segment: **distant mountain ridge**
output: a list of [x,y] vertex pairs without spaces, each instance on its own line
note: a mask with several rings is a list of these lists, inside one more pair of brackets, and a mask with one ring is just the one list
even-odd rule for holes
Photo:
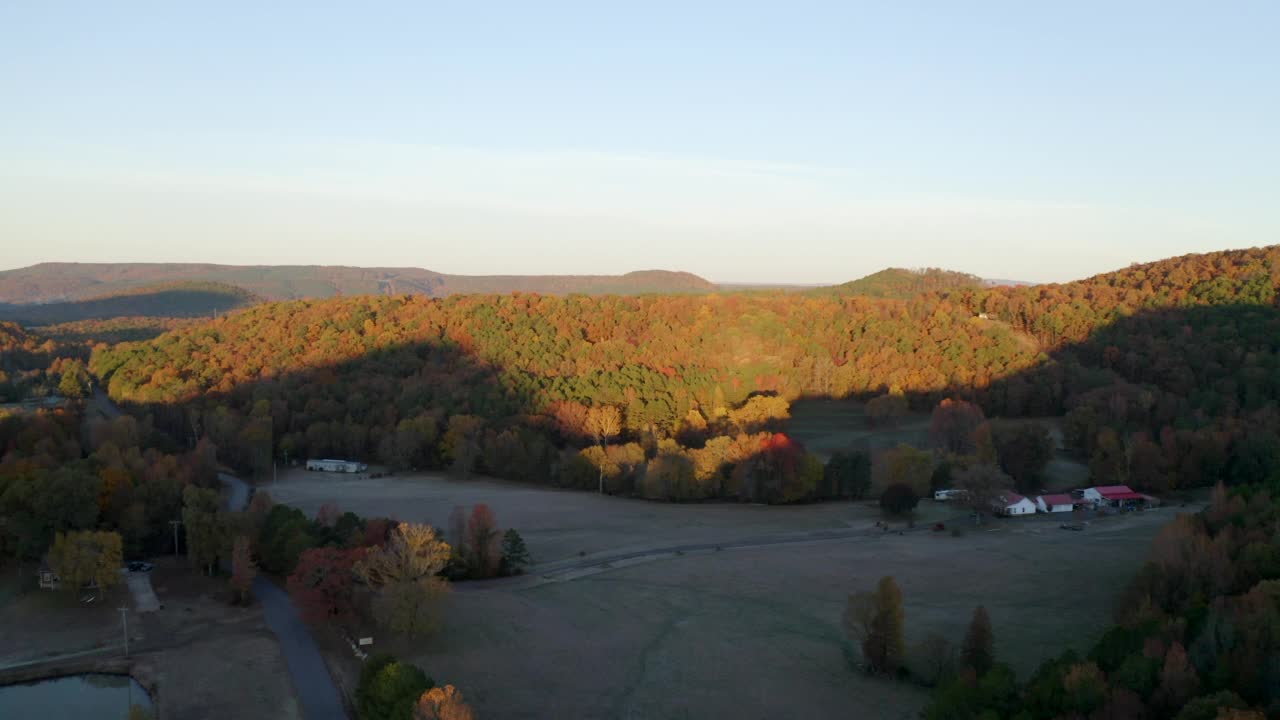
[[646,270],[617,275],[513,275],[479,276],[450,275],[419,268],[369,268],[342,266],[245,266],[186,263],[46,263],[0,272],[0,303],[40,303],[81,301],[163,283],[188,282],[218,283],[236,287],[268,301],[366,294],[410,294],[437,297],[463,293],[507,293],[515,291],[548,294],[573,294],[703,293],[716,291],[718,286],[692,273],[661,270]]

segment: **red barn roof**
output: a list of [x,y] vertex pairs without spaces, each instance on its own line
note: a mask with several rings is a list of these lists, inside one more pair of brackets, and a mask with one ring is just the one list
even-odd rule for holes
[[1064,505],[1074,505],[1081,501],[1067,494],[1052,494],[1050,495],[1043,495],[1039,497],[1047,506]]
[[1107,486],[1097,488],[1098,492],[1107,500],[1130,500],[1143,499],[1143,495],[1132,490],[1127,486],[1122,485],[1118,486]]

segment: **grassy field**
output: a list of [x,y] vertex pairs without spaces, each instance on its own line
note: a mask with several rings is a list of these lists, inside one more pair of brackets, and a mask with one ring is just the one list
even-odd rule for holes
[[[805,541],[815,531],[872,528],[879,516],[871,506],[847,503],[784,507],[662,504],[551,490],[483,479],[462,481],[424,475],[372,480],[293,471],[267,492],[312,514],[326,501],[365,514],[380,514],[443,525],[452,506],[489,502],[502,525],[519,528],[541,564],[526,579],[459,585],[449,604],[447,625],[436,637],[413,643],[379,637],[379,648],[411,657],[439,681],[459,684],[482,717],[738,718],[821,717],[913,718],[925,701],[925,691],[913,685],[859,675],[846,665],[839,619],[848,593],[870,587],[883,575],[895,575],[904,590],[909,643],[934,630],[958,643],[975,605],[986,604],[995,624],[999,655],[1025,675],[1040,661],[1068,646],[1085,649],[1109,622],[1114,598],[1142,562],[1152,536],[1173,515],[1168,511],[1100,520],[1084,533],[1060,531],[1057,518],[1039,517],[993,522],[962,537],[926,532]],[[540,578],[548,569],[618,552],[668,548],[678,544],[767,538],[797,539],[786,545],[651,555],[637,561]]]
[[787,432],[810,450],[825,457],[836,451],[853,449],[876,450],[907,444],[922,448],[929,447],[929,413],[912,413],[900,418],[890,426],[874,427],[867,421],[863,403],[843,400],[812,399],[796,402],[791,409],[791,418],[787,424]]
[[[810,450],[825,458],[836,451],[854,449],[873,451],[890,448],[905,443],[922,449],[931,447],[929,435],[930,416],[925,413],[908,414],[889,427],[873,427],[866,419],[863,403],[844,400],[815,399],[798,401],[791,409],[792,417],[787,426],[787,432]],[[1089,474],[1087,464],[1063,447],[1061,417],[1030,418],[1048,427],[1057,447],[1053,458],[1043,471],[1044,491],[1055,492],[1088,486]]]

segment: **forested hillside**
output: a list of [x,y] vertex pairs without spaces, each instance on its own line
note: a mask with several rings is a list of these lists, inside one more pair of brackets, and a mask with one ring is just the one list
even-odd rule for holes
[[934,268],[916,270],[897,268],[888,268],[862,278],[839,285],[814,289],[810,292],[814,294],[839,294],[904,300],[927,293],[963,288],[976,289],[984,287],[986,283],[980,278],[970,274]]
[[[760,487],[744,491],[743,459],[780,452],[794,459],[768,461],[774,499],[800,499],[818,492],[803,449],[771,433],[786,414],[785,401],[806,395],[841,397],[898,394],[922,410],[951,394],[975,399],[989,415],[1068,414],[1068,435],[1085,451],[1100,456],[1097,473],[1129,478],[1132,446],[1182,470],[1148,482],[1211,483],[1228,471],[1238,439],[1254,428],[1274,426],[1278,393],[1276,281],[1280,271],[1280,247],[1171,259],[1063,285],[986,288],[921,296],[910,301],[781,295],[607,297],[471,296],[446,298],[366,297],[262,305],[221,320],[95,353],[91,367],[118,401],[148,406],[160,424],[190,437],[208,434],[230,460],[244,466],[267,463],[272,454],[353,456],[421,467],[449,465],[585,486],[592,474],[569,478],[580,457],[617,476],[617,491],[689,497],[752,496]],[[675,490],[636,485],[654,463],[674,464]],[[603,435],[589,428],[590,409],[616,408],[619,427]],[[1135,482],[1147,466],[1134,466]]]
[[68,397],[80,397],[88,391],[90,377],[85,363],[89,352],[80,345],[61,343],[29,333],[17,324],[0,321],[0,403],[59,394]]
[[[462,293],[537,292],[547,294],[585,293],[590,294],[617,293],[710,292],[717,286],[691,273],[654,270],[633,272],[618,276],[468,276],[443,274],[419,268],[369,268],[338,266],[237,266],[185,263],[47,263],[0,272],[0,303],[41,303],[82,300],[165,283],[192,282],[230,285],[269,300],[324,298],[341,295],[408,294],[438,297]],[[120,314],[151,315],[137,312]]]
[[93,320],[105,320],[124,317],[159,317],[178,318],[209,317],[259,302],[260,298],[238,287],[221,283],[209,282],[183,281],[128,289],[79,301],[38,304],[0,304],[0,319],[13,321],[28,326],[42,326]]

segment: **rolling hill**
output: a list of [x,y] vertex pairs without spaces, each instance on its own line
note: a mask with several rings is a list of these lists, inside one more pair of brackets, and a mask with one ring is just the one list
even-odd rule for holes
[[905,299],[931,292],[958,289],[975,289],[997,283],[991,283],[971,274],[934,268],[920,269],[888,268],[859,279],[838,285],[812,289],[811,294],[859,295],[869,297],[893,299]]
[[179,282],[217,283],[234,286],[266,300],[282,300],[370,294],[384,295],[407,294],[437,297],[472,293],[505,294],[515,291],[557,295],[574,293],[595,294],[695,293],[715,292],[717,285],[690,273],[656,270],[632,272],[622,275],[471,276],[443,274],[420,268],[368,268],[341,266],[243,266],[177,263],[46,263],[0,272],[0,303],[42,303],[80,301],[150,286]]

